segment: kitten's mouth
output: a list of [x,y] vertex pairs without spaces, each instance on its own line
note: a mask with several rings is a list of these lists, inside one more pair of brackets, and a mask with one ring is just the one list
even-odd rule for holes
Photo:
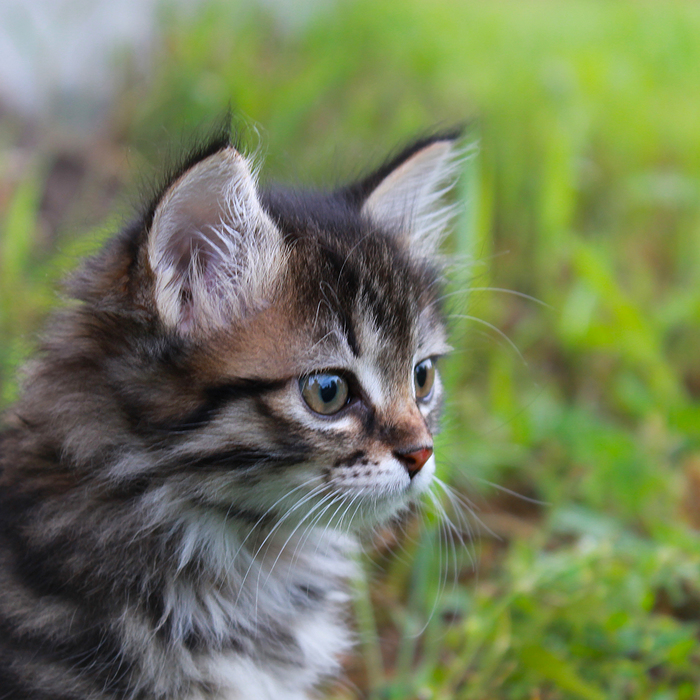
[[400,506],[419,497],[429,488],[435,469],[435,459],[431,449],[425,448],[391,458],[362,469],[353,468],[340,470],[333,474],[330,480],[337,491],[363,502],[387,505],[395,504]]

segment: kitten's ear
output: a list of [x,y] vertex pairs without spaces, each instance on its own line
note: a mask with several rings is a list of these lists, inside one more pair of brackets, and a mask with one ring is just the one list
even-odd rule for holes
[[166,325],[186,333],[199,329],[213,329],[262,307],[273,287],[282,263],[281,236],[259,203],[254,176],[247,160],[232,147],[226,147],[194,165],[168,188],[155,211],[148,241],[148,260],[155,277],[155,297],[157,309]]
[[415,144],[374,174],[365,179],[354,192],[362,194],[361,213],[383,228],[407,239],[409,247],[419,255],[430,256],[434,255],[454,213],[455,207],[446,201],[446,195],[454,187],[461,169],[463,149],[458,146],[459,134],[425,140]]

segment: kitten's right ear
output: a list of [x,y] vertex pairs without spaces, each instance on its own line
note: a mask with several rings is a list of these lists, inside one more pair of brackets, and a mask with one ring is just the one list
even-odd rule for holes
[[261,308],[273,290],[283,261],[280,233],[260,205],[254,175],[248,162],[234,147],[226,147],[194,165],[176,180],[167,190],[155,210],[148,240],[148,260],[155,279],[155,300],[158,311],[165,324],[184,333],[216,328]]
[[455,132],[423,139],[410,146],[396,157],[360,182],[348,188],[347,193],[360,208],[363,215],[386,231],[394,234],[403,239],[411,250],[421,256],[433,257],[455,214],[455,207],[447,200],[446,195],[454,186],[460,173],[465,152],[460,146],[461,132]]

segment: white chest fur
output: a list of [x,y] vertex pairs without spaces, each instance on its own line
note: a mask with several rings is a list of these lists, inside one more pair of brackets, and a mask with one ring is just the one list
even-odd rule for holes
[[[313,688],[325,678],[337,675],[340,668],[339,658],[351,647],[351,637],[345,622],[348,598],[345,581],[356,574],[353,552],[355,545],[350,538],[326,531],[323,537],[305,538],[306,547],[298,549],[280,546],[272,540],[268,556],[261,559],[261,568],[244,575],[244,595],[213,595],[211,591],[203,596],[189,595],[180,590],[178,609],[185,619],[182,627],[194,627],[211,632],[216,630],[218,639],[226,639],[226,630],[247,630],[238,648],[223,644],[218,652],[215,646],[189,655],[185,682],[192,690],[186,700],[306,700],[312,696]],[[308,604],[294,603],[290,590],[312,592]]]
[[296,631],[296,641],[302,653],[303,662],[295,665],[267,662],[232,652],[203,655],[194,660],[199,672],[199,685],[208,689],[210,693],[195,692],[187,700],[210,700],[214,697],[220,700],[308,700],[313,687],[325,677],[336,675],[339,669],[339,656],[350,647],[350,637],[344,625],[327,614],[320,614],[301,623]]

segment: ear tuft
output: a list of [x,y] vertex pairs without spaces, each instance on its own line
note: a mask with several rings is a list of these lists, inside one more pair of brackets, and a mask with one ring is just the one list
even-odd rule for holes
[[198,329],[216,328],[255,311],[263,306],[278,276],[282,260],[280,234],[259,203],[255,178],[247,160],[232,147],[227,147],[197,163],[170,186],[157,206],[149,236],[148,259],[155,278],[156,305],[165,324],[186,333]]
[[448,194],[457,182],[467,151],[459,147],[457,137],[437,137],[431,140],[422,142],[411,148],[385,168],[365,181],[374,186],[366,195],[361,208],[362,214],[386,230],[406,239],[410,248],[420,256],[430,257],[434,255],[456,212],[456,205],[448,202]]

